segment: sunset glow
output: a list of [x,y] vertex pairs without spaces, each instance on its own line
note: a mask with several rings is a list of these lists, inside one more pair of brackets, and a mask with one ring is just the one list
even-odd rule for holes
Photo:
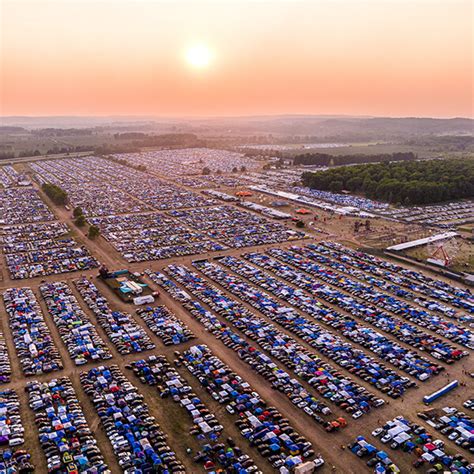
[[147,0],[1,0],[1,91],[2,115],[94,114],[195,115],[296,114],[343,114],[441,116],[472,116],[472,2],[468,0],[283,0],[169,1]]

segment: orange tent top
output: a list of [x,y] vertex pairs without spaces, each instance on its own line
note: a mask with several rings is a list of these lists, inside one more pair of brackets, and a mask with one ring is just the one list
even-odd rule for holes
[[240,191],[236,193],[236,197],[237,196],[245,197],[252,196],[253,193],[252,193],[248,191]]
[[296,213],[301,214],[309,214],[312,212],[306,209],[302,208],[297,210],[296,209]]

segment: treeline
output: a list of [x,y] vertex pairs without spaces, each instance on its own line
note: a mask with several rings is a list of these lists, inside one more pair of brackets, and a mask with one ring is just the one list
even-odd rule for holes
[[44,128],[42,129],[36,129],[31,132],[33,135],[43,137],[56,137],[79,136],[79,137],[86,136],[93,136],[94,130],[87,128],[69,128],[65,129],[59,128]]
[[111,155],[106,155],[102,157],[110,161],[135,169],[139,171],[146,171],[147,169],[146,165],[142,164],[138,164],[138,165],[134,164],[123,158],[119,158]]
[[307,153],[295,156],[293,161],[294,165],[308,165],[331,166],[364,163],[370,163],[396,161],[411,161],[416,159],[418,157],[412,152],[394,152],[396,153],[367,154],[335,155],[324,153]]
[[67,192],[58,186],[50,183],[45,183],[42,185],[42,189],[45,193],[55,204],[59,205],[63,205],[67,204],[68,200],[68,196]]
[[317,189],[338,192],[345,190],[355,193],[360,193],[371,199],[408,205],[413,204],[426,204],[451,200],[474,197],[474,159],[445,159],[395,163],[358,165],[347,167],[341,167],[314,173],[304,173],[302,178],[305,185]]

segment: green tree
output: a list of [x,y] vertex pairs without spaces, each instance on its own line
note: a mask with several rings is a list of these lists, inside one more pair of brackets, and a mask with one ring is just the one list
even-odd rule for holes
[[78,217],[83,215],[83,212],[81,207],[77,207],[75,208],[74,208],[73,212],[73,216],[77,218]]
[[100,235],[100,231],[99,227],[95,225],[91,225],[89,228],[88,234],[88,238],[92,240],[93,240]]
[[74,222],[77,227],[82,227],[86,224],[86,220],[84,216],[84,215],[80,214],[82,215],[77,216],[77,217]]

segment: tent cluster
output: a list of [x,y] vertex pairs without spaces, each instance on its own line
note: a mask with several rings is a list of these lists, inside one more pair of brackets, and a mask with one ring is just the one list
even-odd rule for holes
[[454,474],[472,474],[474,471],[474,464],[470,464],[461,454],[451,454],[449,449],[445,447],[445,443],[431,434],[423,427],[401,416],[397,417],[388,421],[381,427],[372,432],[372,436],[379,438],[382,443],[389,445],[392,450],[399,450],[404,453],[412,454],[416,457],[412,464],[416,469],[426,464],[434,467],[426,473],[448,471]]
[[3,295],[6,310],[9,316],[9,327],[12,332],[15,348],[25,375],[37,375],[62,369],[63,367],[59,352],[54,343],[49,330],[46,324],[40,307],[33,292],[30,288],[12,288],[6,290]]
[[[392,283],[416,292],[441,303],[447,303],[458,308],[466,310],[469,313],[474,313],[474,297],[470,290],[455,286],[441,279],[434,279],[418,271],[404,267],[390,261],[381,259],[372,255],[345,247],[337,243],[331,242],[324,242],[321,244],[334,251],[334,257],[343,261],[348,261],[352,264],[358,264],[360,268],[377,276],[382,277]],[[448,311],[448,316],[453,316]]]
[[165,474],[185,472],[185,468],[167,444],[165,435],[149,410],[143,396],[139,393],[134,385],[130,383],[117,366],[113,365],[108,367],[101,366],[81,373],[80,378],[84,390],[91,400],[101,421],[119,463],[125,474],[134,474],[138,472],[157,472]]
[[95,157],[83,157],[33,163],[32,167],[43,180],[58,185],[67,192],[72,206],[81,208],[85,216],[106,216],[118,213],[125,213],[193,207],[213,204],[215,201],[184,189],[149,174],[112,161]]
[[98,334],[96,328],[82,310],[76,298],[69,287],[65,282],[53,282],[40,285],[40,290],[60,335],[71,357],[76,365],[83,365],[89,361],[106,360],[111,358],[112,356],[108,348],[102,339]]
[[470,200],[471,201],[449,202],[437,205],[417,206],[404,207],[384,210],[383,214],[388,216],[394,219],[401,220],[411,223],[425,224],[442,228],[453,228],[471,222],[474,211],[474,201]]
[[25,429],[21,421],[19,397],[13,389],[8,389],[0,392],[0,467],[4,472],[13,473],[26,473],[34,471],[34,467],[30,460],[31,458],[30,454],[22,448],[24,441],[24,433]]
[[304,237],[304,233],[290,230],[281,223],[273,222],[265,218],[229,205],[222,205],[213,207],[185,210],[176,210],[168,213],[186,225],[204,233],[209,237],[218,241],[229,247],[234,248],[283,242]]
[[466,299],[459,298],[425,284],[420,281],[423,277],[418,281],[414,281],[407,277],[387,270],[383,261],[363,252],[355,251],[332,242],[321,242],[318,248],[319,252],[324,253],[334,259],[362,271],[359,275],[364,280],[398,296],[412,301],[430,311],[464,322],[474,321],[474,317],[456,310],[447,304],[464,309],[469,313],[474,313],[474,298],[466,292]]
[[99,291],[93,282],[84,277],[74,281],[75,286],[88,306],[94,313],[99,323],[119,352],[123,354],[136,353],[155,348],[155,344],[150,339],[142,327],[135,322],[131,315],[118,311],[111,310],[105,297]]
[[[36,219],[37,213],[32,210],[34,203],[38,201],[38,209],[45,207],[34,189],[30,195],[28,187],[24,192],[32,198],[33,203],[22,200],[16,203],[18,212],[22,214],[23,220],[6,218],[5,223],[12,224],[1,229],[1,238],[8,268],[13,279],[20,279],[90,269],[98,266],[97,262],[90,254],[86,247],[79,245],[73,238],[65,237],[69,230],[66,225],[57,221],[47,208],[45,212],[40,212],[40,218]],[[52,221],[47,223],[37,223],[36,220]]]
[[[415,385],[399,375],[395,371],[359,350],[340,337],[333,334],[311,320],[299,315],[293,308],[282,304],[256,287],[248,284],[232,275],[221,270],[220,275],[228,280],[229,284],[234,284],[233,288],[241,289],[247,287],[247,292],[257,296],[265,304],[264,309],[271,308],[283,314],[292,321],[295,332],[326,356],[365,380],[375,387],[393,398],[397,398],[407,389]],[[341,315],[332,313],[326,308],[322,307],[319,301],[277,279],[271,274],[240,259],[232,257],[224,257],[219,261],[224,265],[230,268],[236,273],[246,278],[270,292],[277,297],[287,301],[300,310],[340,330],[345,336],[347,329],[354,330],[354,326],[344,327],[343,323],[350,322]],[[247,258],[257,260],[264,254],[247,254]],[[360,342],[353,334],[349,339]],[[398,351],[404,353],[403,347],[397,346]],[[373,329],[367,328],[366,335]],[[390,349],[396,349],[393,345]]]
[[244,455],[241,450],[232,439],[228,438],[226,444],[221,440],[224,428],[216,417],[196,394],[187,382],[171,365],[164,356],[151,356],[147,359],[137,361],[131,364],[134,372],[143,383],[157,387],[157,391],[161,398],[169,398],[186,412],[191,422],[189,432],[196,440],[200,448],[194,457],[194,461],[200,464],[207,470],[223,469],[230,474],[244,474],[249,473],[257,469],[253,461],[248,455]]
[[[342,288],[356,297],[374,304],[387,311],[400,315],[404,318],[436,332],[456,343],[466,346],[470,349],[474,349],[474,334],[455,322],[449,321],[428,311],[417,307],[399,298],[378,290],[380,286],[378,280],[352,267],[337,261],[325,247],[312,244],[302,248],[294,247],[293,249],[304,257],[319,265],[322,270],[329,270],[332,274],[327,280],[333,279],[333,284]],[[457,359],[462,356],[451,353],[452,359]],[[358,280],[366,280],[368,284],[363,284]]]
[[234,188],[242,185],[242,175],[237,178],[227,174],[228,175],[205,175],[197,177],[193,176],[173,176],[174,181],[177,183],[191,188],[200,189],[212,187],[216,187],[218,188],[222,186],[226,187],[230,187]]
[[[427,410],[426,412],[418,413],[419,417],[427,420],[427,422],[442,434],[448,437],[452,441],[463,448],[474,454],[474,418],[463,412],[453,407],[444,407],[441,411],[435,410]],[[466,407],[473,405],[468,401],[462,405]]]
[[[294,268],[317,278],[313,285],[312,291],[315,296],[346,311],[355,316],[393,335],[399,340],[413,347],[427,352],[440,360],[448,362],[462,357],[464,353],[457,348],[440,337],[432,335],[412,323],[431,328],[431,319],[424,319],[413,317],[402,311],[397,311],[397,307],[393,306],[372,294],[372,292],[365,293],[364,285],[358,283],[341,274],[337,274],[332,270],[314,262],[310,257],[313,253],[306,247],[295,247],[289,250],[273,249],[267,252],[270,256],[289,264]],[[453,329],[453,323],[447,323],[448,327],[438,323],[435,328],[436,332],[448,338],[450,333],[449,328]],[[460,328],[457,333],[469,334],[467,329],[454,325]],[[357,292],[358,297],[351,296]],[[443,327],[449,331],[442,331]],[[439,318],[433,318],[439,322]],[[383,307],[393,310],[384,309]]]
[[25,188],[16,188],[0,189],[0,225],[14,225],[26,223],[31,223],[43,221],[54,221],[54,216],[47,206],[42,200],[37,190],[31,187]]
[[278,367],[266,354],[255,346],[248,343],[227,325],[221,324],[218,318],[211,312],[206,310],[199,301],[187,298],[174,282],[168,279],[163,273],[150,273],[150,277],[158,284],[164,287],[172,297],[181,303],[202,325],[228,348],[236,352],[240,359],[247,363],[250,368],[265,378],[271,385],[273,389],[279,391],[289,398],[296,407],[328,431],[333,431],[341,426],[345,427],[347,423],[343,418],[331,422],[323,418],[332,413],[328,406],[303,387],[301,383],[287,372]]
[[362,197],[349,194],[342,194],[305,187],[291,187],[288,191],[304,196],[330,202],[342,206],[347,206],[367,210],[381,210],[389,207],[390,206],[386,203],[379,202]]
[[194,335],[185,324],[176,317],[166,306],[162,305],[163,306],[149,307],[137,310],[137,314],[143,319],[151,331],[156,335],[161,338],[165,346],[187,342],[195,337]]
[[[360,323],[351,316],[335,310],[321,302],[322,298],[334,305],[333,290],[326,286],[315,283],[311,276],[295,269],[265,254],[255,252],[243,256],[254,265],[246,265],[243,261],[229,258],[222,259],[221,263],[237,268],[240,273],[257,282],[264,282],[269,291],[296,306],[316,319],[327,324],[348,339],[367,348],[379,358],[389,362],[411,375],[415,375],[419,380],[425,380],[443,370],[442,366],[401,345],[395,340],[388,338],[370,326]],[[347,342],[331,333],[318,331],[314,333],[312,339],[317,338],[315,342],[321,346],[325,353],[349,370],[357,374],[372,384],[396,398],[407,388],[414,385],[409,383],[407,379],[399,376],[391,369],[353,349]],[[397,390],[390,390],[389,382],[394,380]],[[273,274],[263,271],[262,268],[270,270],[281,277],[280,281]],[[284,281],[291,283],[307,291],[307,293],[299,289],[295,289]],[[308,338],[312,334],[307,330]]]
[[167,176],[174,179],[178,176],[192,176],[201,175],[204,168],[208,168],[211,174],[220,171],[223,173],[230,173],[235,167],[239,170],[243,167],[249,170],[257,169],[260,165],[258,161],[247,157],[240,153],[221,149],[203,148],[183,148],[181,149],[176,149],[148,151],[137,153],[127,153],[113,155],[119,159],[123,159],[134,165],[141,165],[150,166]]
[[[290,369],[294,370],[299,377],[314,387],[322,395],[350,413],[360,412],[360,415],[370,410],[371,405],[376,406],[376,397],[355,383],[349,378],[343,376],[330,365],[325,363],[315,354],[307,350],[293,338],[280,331],[274,324],[270,323],[250,312],[242,305],[222,292],[217,288],[183,266],[169,265],[166,270],[192,293],[211,306],[211,308],[231,322],[248,336],[257,341],[261,347]],[[281,324],[278,317],[282,313],[266,311],[270,318],[275,319]],[[218,282],[232,291],[231,286],[222,281]]]
[[69,473],[78,472],[110,473],[93,435],[88,425],[75,391],[69,378],[64,377],[43,383],[35,381],[27,383],[26,390],[29,395],[29,406],[35,413],[35,420],[39,433],[40,443],[46,457],[48,472],[65,472]]
[[[227,411],[235,416],[237,426],[242,436],[246,438],[274,467],[279,468],[281,473],[290,472],[305,459],[312,459],[315,455],[311,443],[293,429],[286,418],[274,407],[270,407],[250,385],[227,366],[204,345],[192,347],[182,355],[181,360],[192,375],[199,380],[201,384],[213,398],[226,407]],[[322,465],[323,460],[318,457]]]
[[212,241],[203,233],[191,230],[170,217],[162,213],[149,213],[123,216],[116,215],[90,218],[89,222],[99,227],[103,236],[129,262],[134,262],[160,259],[223,250],[227,247],[223,245]]

